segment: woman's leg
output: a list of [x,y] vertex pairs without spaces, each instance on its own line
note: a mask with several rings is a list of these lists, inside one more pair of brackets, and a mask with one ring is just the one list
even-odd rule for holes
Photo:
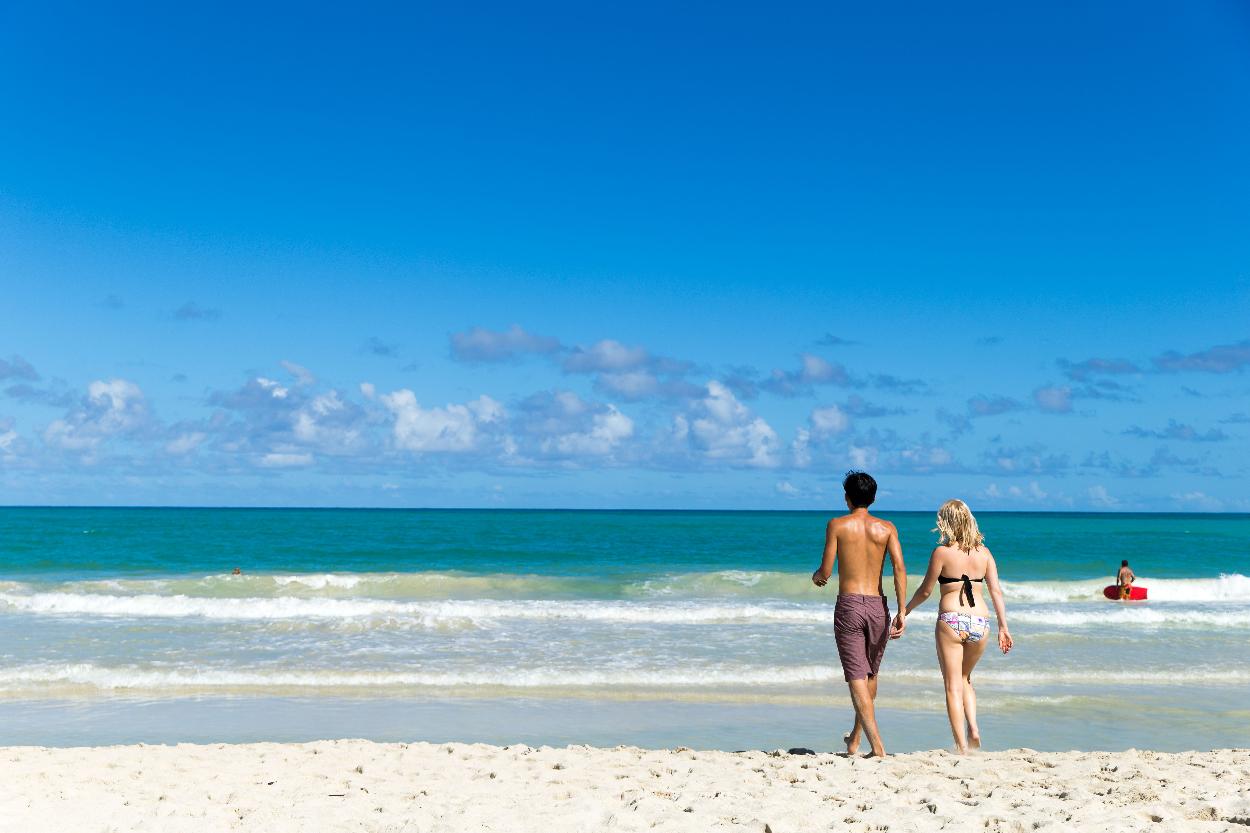
[[939,620],[936,626],[936,644],[939,663],[944,679],[947,710],[957,753],[964,754],[967,750],[967,742],[965,729],[963,660],[964,650],[964,643],[950,626]]
[[964,643],[962,665],[963,688],[964,694],[963,698],[964,712],[968,730],[968,743],[970,747],[975,749],[980,748],[980,733],[977,721],[977,707],[975,690],[970,680],[971,673],[982,656],[988,643],[989,632],[977,643]]

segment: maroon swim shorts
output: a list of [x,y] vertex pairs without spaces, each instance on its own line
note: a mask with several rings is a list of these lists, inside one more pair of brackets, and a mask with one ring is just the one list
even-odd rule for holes
[[873,677],[878,674],[889,637],[890,620],[888,604],[885,596],[849,594],[840,594],[837,598],[834,615],[835,638],[845,679],[849,681]]

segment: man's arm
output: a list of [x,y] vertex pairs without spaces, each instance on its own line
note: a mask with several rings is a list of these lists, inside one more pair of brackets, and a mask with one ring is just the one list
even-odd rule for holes
[[901,546],[895,526],[891,525],[887,548],[890,554],[897,604],[897,613],[890,633],[895,639],[905,631],[906,607],[907,575]]
[[812,582],[818,587],[824,587],[832,574],[836,561],[837,543],[834,520],[830,520],[827,525],[826,538],[821,566],[812,574]]

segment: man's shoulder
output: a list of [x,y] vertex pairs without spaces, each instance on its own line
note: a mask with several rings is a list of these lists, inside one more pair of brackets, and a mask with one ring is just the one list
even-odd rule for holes
[[868,517],[871,523],[878,524],[892,531],[896,529],[893,523],[881,517],[870,514]]
[[852,522],[865,521],[871,523],[883,523],[892,527],[893,524],[877,516],[869,514],[866,515],[858,514],[852,512],[833,517],[829,520],[829,524],[845,525]]

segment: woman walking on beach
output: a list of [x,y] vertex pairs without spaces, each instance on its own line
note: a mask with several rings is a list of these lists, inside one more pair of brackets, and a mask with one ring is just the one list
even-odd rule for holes
[[937,513],[937,530],[941,536],[939,544],[933,551],[926,575],[906,608],[907,614],[925,602],[936,583],[940,588],[939,615],[936,627],[937,656],[944,678],[947,710],[957,751],[962,755],[970,748],[979,748],[981,739],[977,720],[975,691],[971,682],[971,673],[984,652],[990,627],[989,613],[982,595],[982,585],[988,585],[998,623],[998,644],[1005,655],[1014,644],[1008,630],[1002,591],[994,558],[986,547],[974,517],[965,503],[959,500],[950,500],[943,504]]

